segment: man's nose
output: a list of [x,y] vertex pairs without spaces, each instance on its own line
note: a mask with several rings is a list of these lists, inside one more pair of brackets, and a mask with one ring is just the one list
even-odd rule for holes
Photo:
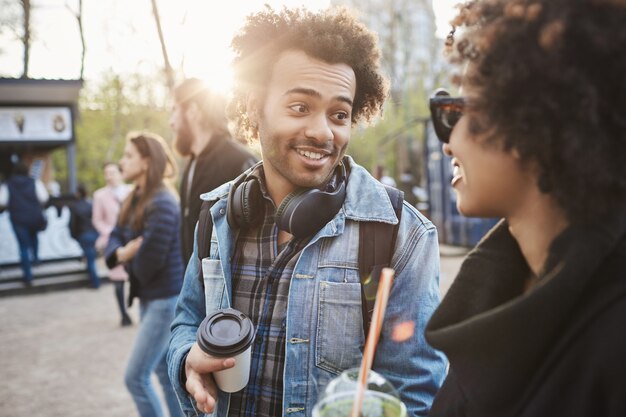
[[322,143],[325,143],[333,140],[334,136],[333,132],[330,125],[329,121],[326,115],[322,113],[316,115],[309,118],[305,131],[305,137],[310,138]]

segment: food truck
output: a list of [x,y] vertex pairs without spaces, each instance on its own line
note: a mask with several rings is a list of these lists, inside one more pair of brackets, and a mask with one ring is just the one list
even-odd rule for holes
[[[19,160],[24,161],[29,168],[30,175],[44,183],[51,197],[44,211],[48,222],[46,229],[39,233],[39,257],[42,262],[80,258],[82,254],[79,244],[70,237],[68,225],[69,219],[69,211],[67,204],[77,187],[76,170],[75,124],[77,116],[77,101],[82,84],[82,80],[53,80],[0,78],[0,180],[6,180],[11,173],[13,164]],[[19,264],[19,249],[10,223],[9,214],[6,210],[0,214],[0,267]],[[67,175],[60,185],[55,175],[51,155],[53,151],[64,153]]]

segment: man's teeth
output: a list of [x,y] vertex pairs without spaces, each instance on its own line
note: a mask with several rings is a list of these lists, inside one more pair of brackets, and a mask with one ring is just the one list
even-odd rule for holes
[[307,151],[298,150],[298,153],[301,155],[311,159],[318,160],[324,157],[324,155],[320,153],[313,152]]

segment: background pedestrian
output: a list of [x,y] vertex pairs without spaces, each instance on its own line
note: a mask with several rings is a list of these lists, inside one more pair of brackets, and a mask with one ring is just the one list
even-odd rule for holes
[[43,183],[30,177],[28,167],[23,161],[20,160],[14,164],[12,175],[0,187],[0,206],[8,209],[12,227],[19,245],[20,261],[25,285],[32,286],[33,275],[32,270],[32,263],[39,263],[38,248],[38,233],[47,227],[47,221],[42,206],[47,202],[49,195]]
[[[92,222],[99,234],[98,240],[96,242],[96,249],[101,252],[105,250],[111,233],[118,221],[121,205],[130,192],[132,187],[124,183],[122,177],[120,168],[118,164],[113,162],[108,162],[103,165],[104,176],[106,183],[105,187],[99,189],[94,192],[93,201],[93,209]],[[116,265],[109,270],[109,279],[114,285],[115,295],[121,317],[121,326],[127,326],[133,323],[127,311],[124,296],[124,287],[128,277],[123,265]]]
[[118,224],[111,234],[105,253],[107,265],[111,267],[124,263],[130,279],[129,305],[138,297],[140,304],[140,325],[126,370],[125,379],[126,384],[141,417],[163,416],[162,408],[150,378],[155,373],[162,387],[166,403],[171,417],[183,416],[167,372],[166,353],[175,306],[181,287],[184,270],[179,237],[180,218],[179,205],[176,193],[168,181],[176,175],[175,162],[163,139],[157,135],[149,133],[130,133],[120,163],[124,180],[132,182],[135,187],[123,203]]
[[97,253],[95,244],[99,234],[92,224],[92,205],[91,201],[87,199],[87,190],[83,184],[79,184],[75,194],[76,200],[69,205],[70,213],[69,227],[71,235],[80,245],[86,260],[88,273],[90,280],[90,287],[96,289],[100,287],[100,279],[96,267],[96,261]]

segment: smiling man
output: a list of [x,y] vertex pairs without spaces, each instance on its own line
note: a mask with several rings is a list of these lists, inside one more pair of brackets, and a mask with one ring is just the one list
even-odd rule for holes
[[[188,415],[215,412],[219,416],[309,416],[328,382],[344,370],[360,366],[365,338],[359,265],[359,227],[367,222],[396,225],[399,221],[386,189],[345,153],[355,124],[369,121],[379,114],[387,94],[387,83],[379,68],[380,53],[375,36],[343,9],[314,13],[303,10],[274,11],[270,8],[249,17],[243,30],[232,40],[235,51],[235,91],[228,111],[240,134],[260,142],[263,161],[233,181],[203,196],[210,206],[212,235],[207,248],[196,246],[186,273],[184,287],[178,302],[168,357],[169,370],[182,407]],[[425,415],[443,378],[446,364],[443,356],[424,343],[423,328],[439,302],[439,263],[436,227],[406,202],[402,207],[391,266],[397,271],[373,368],[393,383],[411,415]],[[236,308],[252,320],[256,331],[248,384],[243,390],[230,394],[218,390],[211,373],[234,366],[234,358],[217,359],[204,353],[196,342],[196,329],[207,314],[226,307]],[[400,340],[393,336],[397,325],[405,329],[410,328]]]

